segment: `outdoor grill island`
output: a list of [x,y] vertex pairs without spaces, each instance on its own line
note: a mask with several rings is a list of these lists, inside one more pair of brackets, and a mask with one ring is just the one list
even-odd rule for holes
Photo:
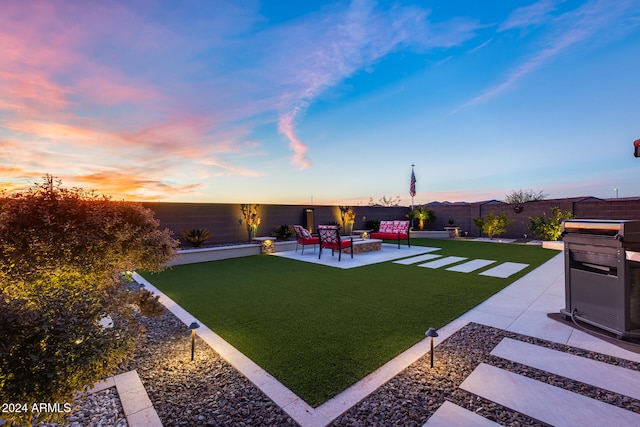
[[565,259],[565,293],[566,307],[560,311],[566,319],[571,318],[585,322],[615,334],[618,339],[640,337],[640,220],[597,220],[575,219],[564,221],[563,226],[564,255]]

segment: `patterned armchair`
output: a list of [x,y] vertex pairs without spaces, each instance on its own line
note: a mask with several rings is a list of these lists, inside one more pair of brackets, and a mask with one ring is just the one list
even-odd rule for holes
[[319,260],[321,256],[323,248],[331,249],[333,257],[335,250],[339,250],[339,262],[341,259],[341,253],[343,249],[351,248],[351,258],[353,258],[353,239],[343,240],[339,234],[338,227],[333,225],[317,225],[320,242]]
[[298,248],[298,245],[302,245],[302,254],[304,254],[304,249],[305,245],[309,245],[314,244],[314,252],[315,250],[315,245],[320,243],[318,236],[312,236],[310,232],[306,229],[300,225],[293,225],[294,229],[297,236],[296,253]]

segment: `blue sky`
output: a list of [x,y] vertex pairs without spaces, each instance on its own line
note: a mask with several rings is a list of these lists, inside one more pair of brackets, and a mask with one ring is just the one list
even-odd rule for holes
[[65,185],[89,188],[117,199],[233,203],[313,203],[367,204],[370,198],[397,197],[408,206],[411,165],[415,164],[418,191],[414,202],[501,199],[515,189],[541,190],[553,198],[589,195],[605,198],[639,196],[640,159],[633,158],[632,142],[640,137],[640,0],[598,1],[333,1],[210,1],[11,2],[3,4],[0,32],[0,187],[10,191],[25,188],[46,173],[59,177]]

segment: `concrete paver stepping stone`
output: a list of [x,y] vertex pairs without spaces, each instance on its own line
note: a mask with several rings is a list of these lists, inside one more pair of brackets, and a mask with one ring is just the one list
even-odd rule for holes
[[465,379],[460,388],[536,419],[555,426],[608,425],[619,427],[640,425],[640,415],[612,405],[557,387],[483,363],[482,363]]
[[422,255],[409,258],[396,261],[392,261],[395,263],[404,265],[408,265],[413,264],[424,261],[441,257],[441,255],[433,254],[424,254],[426,255]]
[[459,262],[468,259],[465,257],[450,256],[443,258],[427,263],[418,265],[419,267],[423,267],[435,269],[448,265]]
[[457,272],[468,273],[479,269],[496,262],[495,260],[478,259],[474,259],[474,260],[448,268],[446,269],[449,271],[453,271]]
[[504,338],[493,350],[490,354],[558,375],[637,399],[640,399],[640,372],[594,360],[508,338]]
[[529,264],[518,263],[510,262],[505,262],[495,267],[483,272],[479,273],[481,275],[502,278],[507,278],[512,275],[520,271],[529,266]]
[[445,401],[427,421],[422,427],[495,427],[500,425],[464,408],[461,407],[449,401]]

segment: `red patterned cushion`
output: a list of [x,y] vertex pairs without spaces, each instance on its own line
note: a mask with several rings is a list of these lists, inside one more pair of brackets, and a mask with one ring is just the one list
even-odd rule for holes
[[338,243],[338,230],[337,226],[318,225],[318,229],[321,240],[324,243]]
[[409,225],[409,221],[403,221],[395,220],[397,221],[393,221],[393,232],[396,233],[400,232],[401,233],[407,233]]
[[393,232],[393,228],[394,222],[392,221],[381,221],[380,223],[379,232],[382,233],[391,233]]
[[305,228],[299,225],[294,225],[294,227],[301,238],[308,239],[312,237],[311,233]]

